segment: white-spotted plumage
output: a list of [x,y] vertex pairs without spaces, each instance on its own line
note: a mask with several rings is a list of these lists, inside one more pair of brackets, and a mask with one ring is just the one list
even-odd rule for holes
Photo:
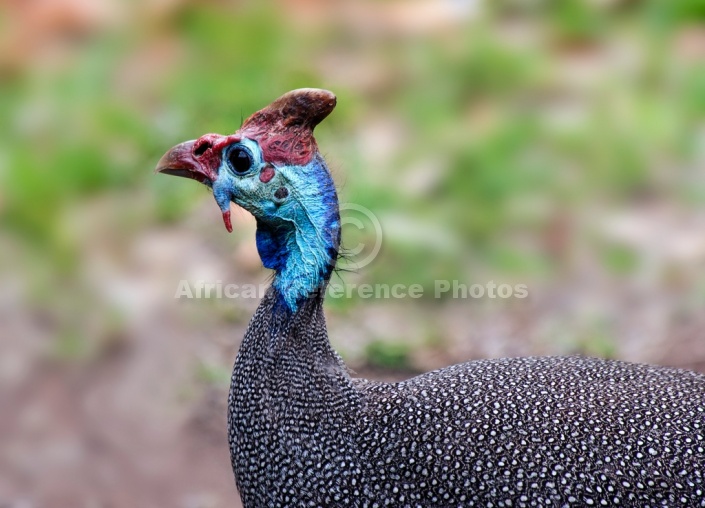
[[579,357],[549,357],[474,361],[438,370],[398,383],[382,383],[352,378],[329,343],[320,298],[309,299],[291,319],[273,312],[277,297],[270,290],[252,320],[234,367],[229,404],[229,433],[232,462],[244,507],[306,506],[515,507],[621,506],[636,507],[705,507],[705,376],[682,370]]

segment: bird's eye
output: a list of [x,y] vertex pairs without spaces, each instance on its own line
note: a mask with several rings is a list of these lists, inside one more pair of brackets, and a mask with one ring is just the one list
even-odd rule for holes
[[231,169],[237,174],[242,174],[248,171],[252,165],[252,159],[248,151],[241,147],[235,147],[228,152],[227,159]]

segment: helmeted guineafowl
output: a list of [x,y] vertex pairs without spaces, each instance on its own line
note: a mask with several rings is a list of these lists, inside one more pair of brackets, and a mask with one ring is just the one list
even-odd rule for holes
[[323,291],[336,262],[340,240],[340,220],[335,187],[311,132],[333,109],[337,100],[331,92],[311,88],[291,91],[252,116],[232,136],[209,134],[174,147],[160,160],[157,171],[193,178],[211,187],[229,231],[231,200],[254,215],[257,222],[256,243],[264,265],[275,271],[273,282],[249,325],[234,366],[228,409],[230,452],[236,481],[244,507],[313,506],[453,506],[514,507],[551,506],[705,507],[705,376],[681,370],[578,357],[521,358],[470,362],[434,371],[397,384],[354,379],[329,343],[323,311]]

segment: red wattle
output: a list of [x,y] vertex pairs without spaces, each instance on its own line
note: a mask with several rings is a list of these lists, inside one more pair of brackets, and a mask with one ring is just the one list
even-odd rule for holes
[[225,226],[225,227],[230,234],[233,230],[231,220],[231,214],[230,210],[229,210],[222,212],[223,221]]

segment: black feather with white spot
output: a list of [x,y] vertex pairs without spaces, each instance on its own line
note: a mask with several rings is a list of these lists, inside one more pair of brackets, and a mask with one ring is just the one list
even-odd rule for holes
[[229,434],[232,463],[244,507],[309,506],[402,506],[563,507],[568,506],[705,507],[705,376],[681,370],[578,357],[502,359],[471,362],[431,372],[401,383],[381,383],[351,378],[341,359],[329,345],[321,299],[309,299],[292,317],[272,311],[277,299],[271,289],[253,318],[235,364],[229,402]]

